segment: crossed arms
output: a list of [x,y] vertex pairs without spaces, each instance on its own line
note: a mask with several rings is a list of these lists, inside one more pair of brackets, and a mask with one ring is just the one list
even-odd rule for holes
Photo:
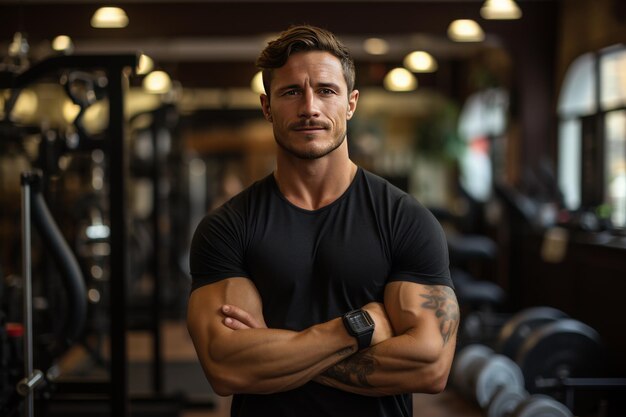
[[430,286],[401,281],[386,284],[384,304],[370,303],[363,307],[370,313],[376,325],[371,347],[357,353],[356,339],[348,334],[340,318],[316,325],[299,332],[267,328],[263,319],[261,298],[253,283],[245,278],[230,278],[195,289],[189,300],[187,321],[190,334],[203,369],[215,392],[220,395],[239,393],[266,394],[294,389],[312,380],[342,390],[364,395],[377,396],[416,392],[438,393],[445,388],[454,352],[459,318],[459,311],[454,292],[446,286]]

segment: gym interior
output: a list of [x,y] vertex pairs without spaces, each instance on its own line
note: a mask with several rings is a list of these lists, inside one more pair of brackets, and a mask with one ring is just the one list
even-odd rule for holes
[[228,416],[230,398],[216,396],[204,376],[185,325],[186,304],[191,282],[188,263],[190,237],[202,216],[274,169],[272,126],[263,119],[255,58],[270,38],[292,24],[307,23],[330,29],[346,43],[356,61],[359,108],[347,127],[351,159],[409,193],[431,210],[446,231],[452,276],[461,310],[457,351],[446,390],[440,394],[413,394],[414,415],[431,417],[626,416],[626,342],[621,305],[626,286],[626,2],[620,0],[478,0],[332,1],[120,0],[112,4],[86,0],[4,0],[0,2],[0,416]]

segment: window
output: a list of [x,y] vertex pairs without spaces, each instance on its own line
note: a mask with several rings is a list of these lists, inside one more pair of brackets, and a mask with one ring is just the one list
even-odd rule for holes
[[621,229],[626,228],[626,47],[619,45],[604,49],[596,53],[582,55],[572,63],[563,82],[558,105],[559,127],[559,147],[558,164],[559,184],[564,197],[565,206],[571,210],[592,210],[601,206],[608,209],[613,227]]
[[626,163],[625,159],[626,151],[626,110],[615,110],[607,113],[605,118],[606,146],[605,159],[604,163],[605,167],[605,204],[612,208],[611,213],[611,219],[613,224],[617,227],[623,228],[626,227]]
[[475,201],[484,202],[490,197],[493,176],[499,174],[498,169],[503,164],[505,133],[507,125],[507,114],[509,102],[508,92],[499,88],[492,88],[474,93],[466,100],[459,117],[458,134],[467,145],[459,160],[460,176],[460,184]]

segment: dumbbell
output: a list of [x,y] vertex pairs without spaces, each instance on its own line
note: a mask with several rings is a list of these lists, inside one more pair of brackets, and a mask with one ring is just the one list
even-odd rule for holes
[[533,330],[541,325],[569,317],[566,313],[552,307],[542,306],[527,308],[517,313],[512,316],[508,314],[500,314],[490,311],[478,311],[467,314],[462,322],[462,336],[470,343],[486,343],[494,346],[496,352],[515,359],[517,351]]
[[572,412],[565,405],[546,395],[539,394],[529,395],[527,391],[522,388],[514,386],[505,386],[497,391],[489,403],[486,412],[486,417],[573,417]]
[[[478,404],[486,413],[487,417],[528,417],[532,416],[553,417],[571,417],[571,412],[562,404],[547,396],[530,396],[524,387],[523,374],[517,365],[509,358],[503,355],[497,354],[490,348],[484,345],[474,344],[464,348],[458,353],[454,363],[451,376],[454,383],[463,396]],[[537,410],[541,410],[541,414],[537,414]]]
[[549,307],[534,307],[523,310],[512,317],[501,329],[495,347],[495,351],[514,360],[519,366],[523,372],[527,391],[534,393],[539,391],[538,383],[547,378],[582,377],[588,377],[601,374],[604,367],[604,359],[603,348],[600,337],[596,331],[584,323],[570,318],[562,311]]
[[518,406],[529,397],[528,392],[521,386],[512,385],[510,386],[503,386],[498,389],[490,400],[486,410],[486,417],[500,417],[513,415]]
[[520,347],[514,360],[520,367],[524,375],[528,391],[532,393],[541,391],[541,383],[547,379],[555,379],[585,377],[597,377],[606,374],[606,354],[599,335],[594,329],[582,322],[572,319],[563,319],[550,323],[544,324],[533,331]]
[[452,380],[463,396],[475,402],[482,408],[486,408],[498,390],[504,387],[518,387],[523,390],[524,384],[523,374],[517,365],[509,358],[503,355],[497,354],[487,346],[479,344],[465,346],[456,356],[452,371]]
[[566,313],[554,308],[545,306],[533,307],[525,309],[517,313],[507,320],[500,330],[497,337],[495,348],[497,352],[515,360],[519,349],[525,341],[535,329],[545,324],[554,322],[569,317]]

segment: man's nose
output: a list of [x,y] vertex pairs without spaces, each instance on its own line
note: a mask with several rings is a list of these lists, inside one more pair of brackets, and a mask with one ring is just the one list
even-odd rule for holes
[[319,116],[319,103],[318,99],[311,88],[306,88],[303,92],[299,105],[299,117],[309,118]]

